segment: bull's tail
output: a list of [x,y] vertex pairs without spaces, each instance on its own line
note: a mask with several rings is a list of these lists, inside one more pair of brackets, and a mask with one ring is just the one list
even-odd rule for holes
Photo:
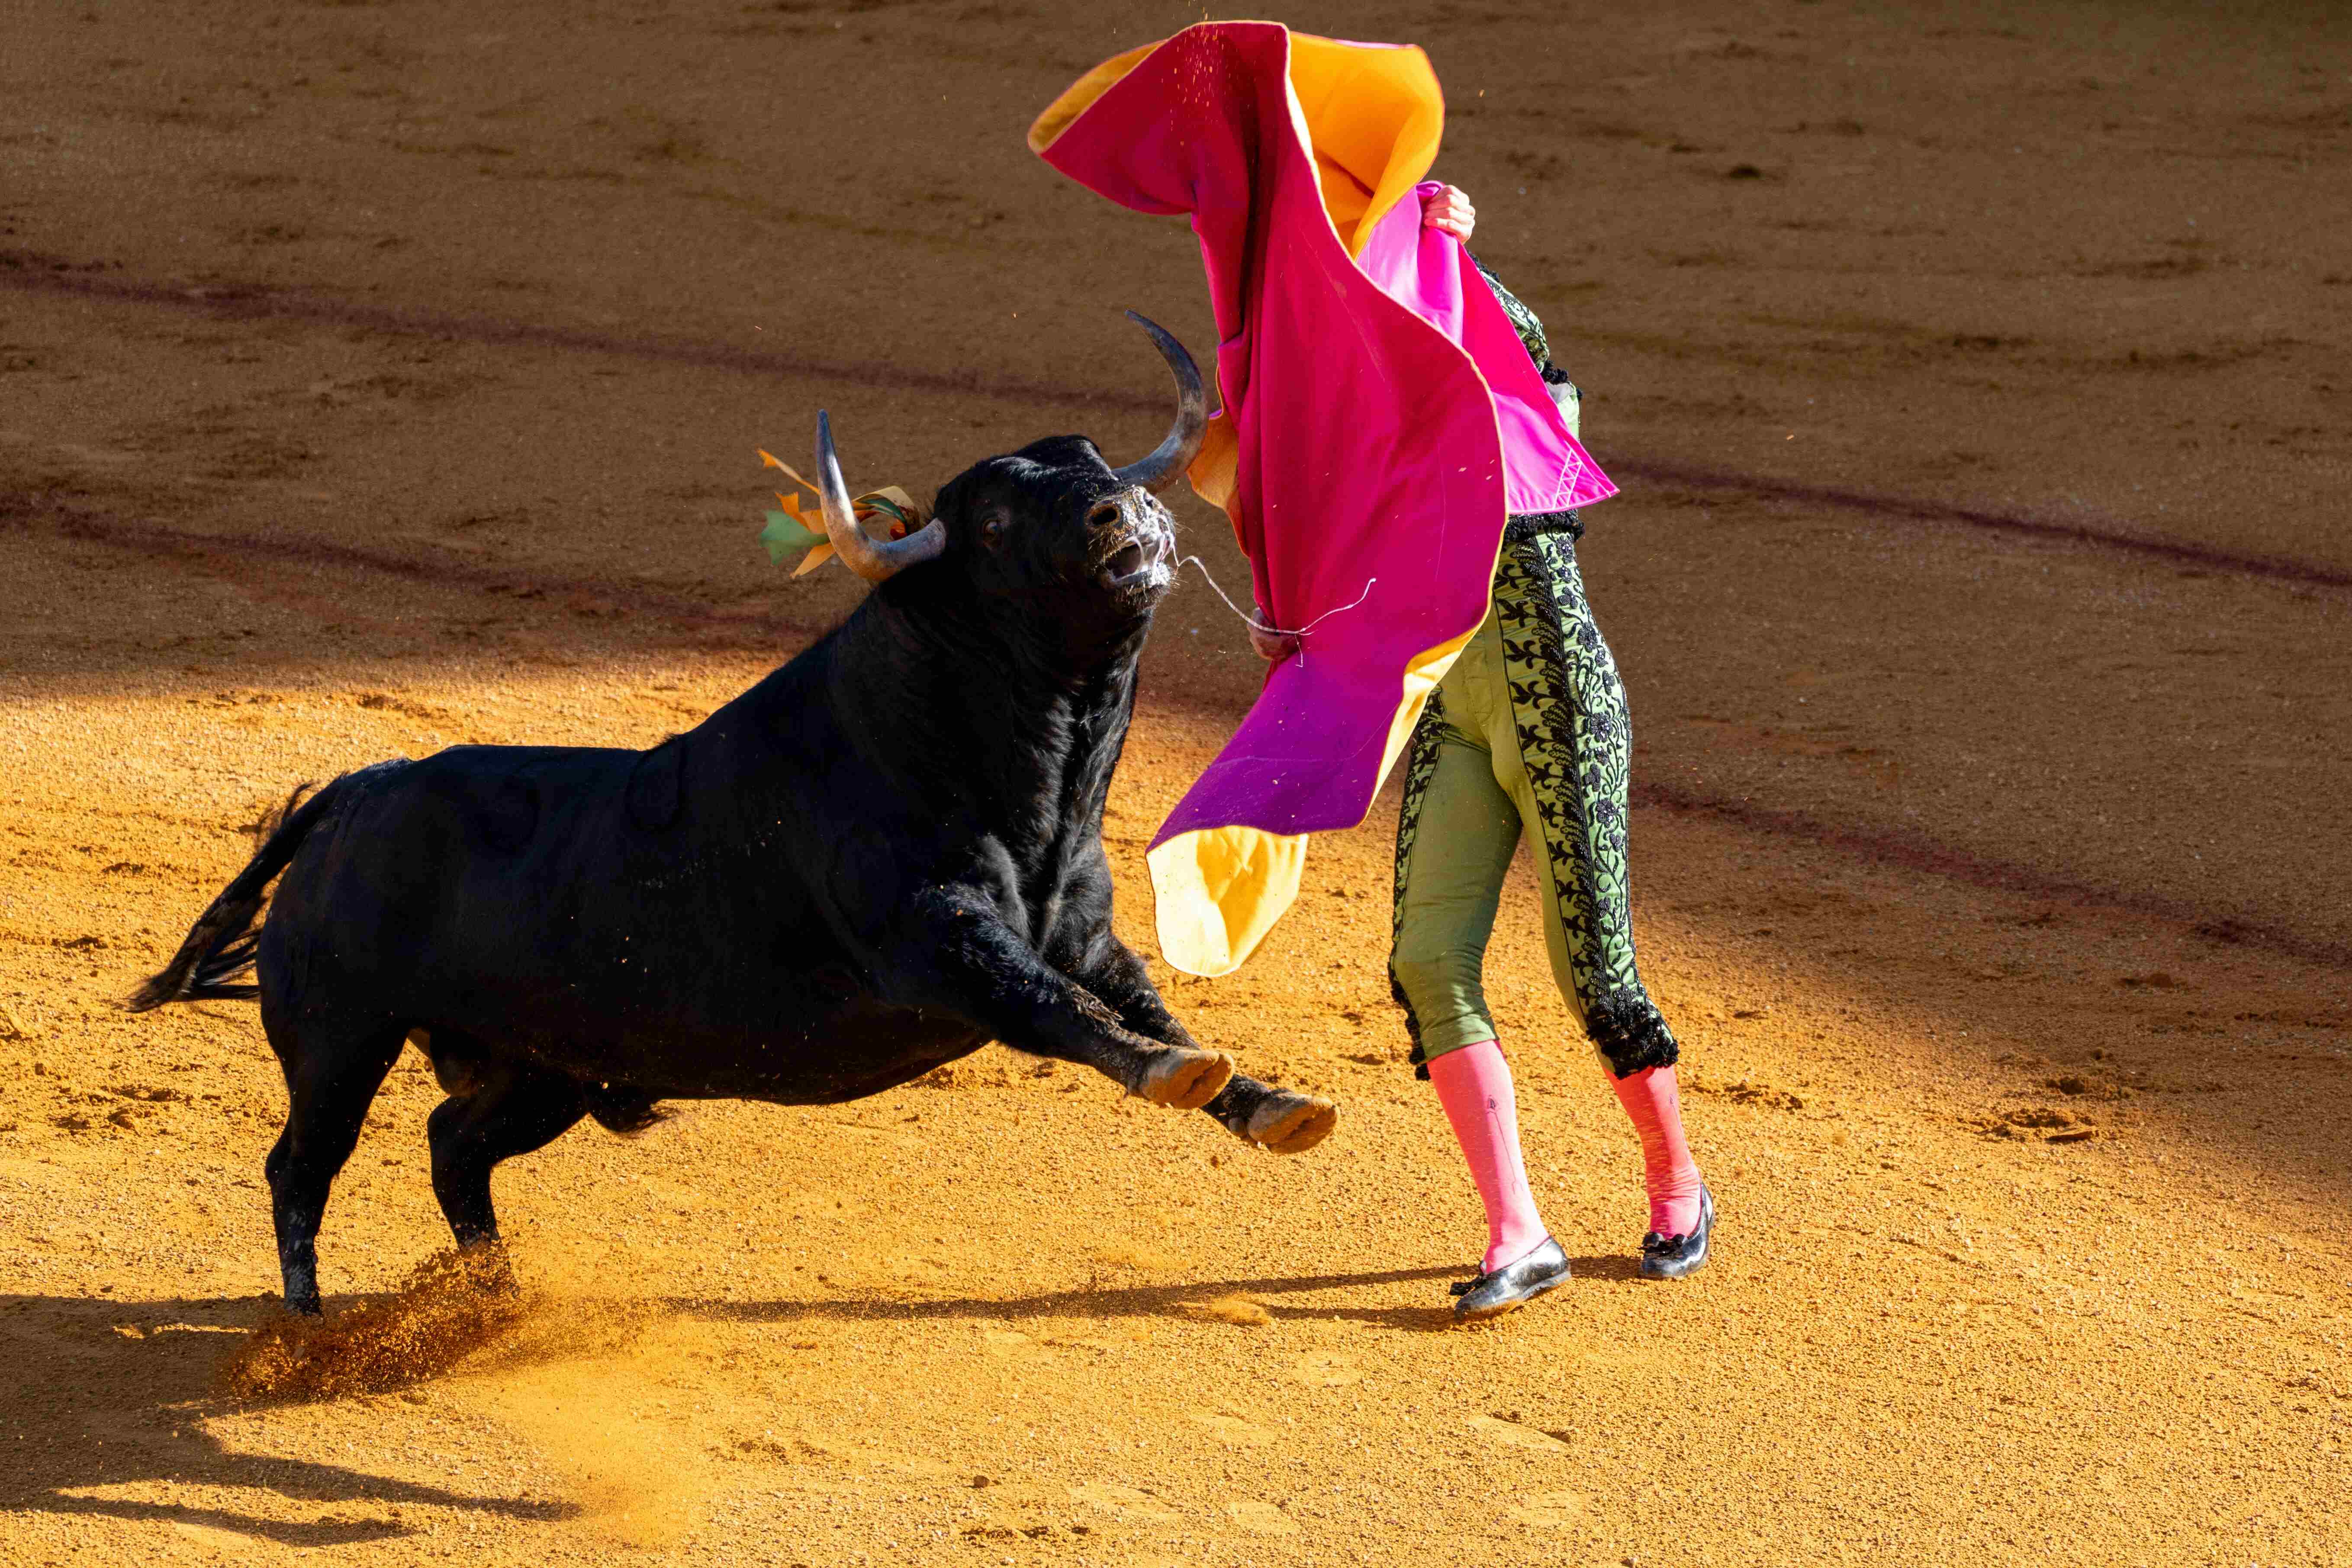
[[287,868],[310,833],[341,803],[359,774],[343,774],[303,800],[315,784],[298,785],[278,810],[262,822],[262,844],[247,865],[230,881],[198,919],[168,965],[140,986],[125,1004],[131,1012],[143,1012],[172,1002],[251,999],[258,995],[258,985],[244,978],[256,964],[261,921],[272,881]]

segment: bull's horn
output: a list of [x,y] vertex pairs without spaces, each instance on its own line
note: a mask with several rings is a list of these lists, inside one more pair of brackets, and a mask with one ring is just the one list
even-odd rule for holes
[[886,542],[874,541],[856,523],[851,497],[841,472],[826,412],[819,411],[815,458],[821,504],[828,539],[844,562],[861,577],[878,584],[906,567],[939,556],[948,542],[943,523],[936,518],[908,538]]
[[1205,398],[1202,379],[1195,362],[1179,341],[1156,323],[1130,310],[1125,313],[1149,332],[1175,376],[1179,393],[1177,416],[1167,436],[1151,453],[1136,463],[1114,471],[1121,481],[1156,493],[1169,487],[1186,470],[1200,449],[1206,426]]

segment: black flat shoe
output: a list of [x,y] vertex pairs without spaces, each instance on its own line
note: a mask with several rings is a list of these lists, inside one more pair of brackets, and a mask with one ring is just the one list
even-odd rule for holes
[[1570,1260],[1556,1241],[1548,1236],[1538,1246],[1513,1263],[1481,1274],[1466,1283],[1453,1288],[1459,1298],[1454,1310],[1457,1321],[1474,1321],[1491,1318],[1513,1310],[1570,1280]]
[[1687,1235],[1664,1236],[1653,1231],[1643,1237],[1641,1274],[1649,1279],[1679,1279],[1696,1271],[1706,1263],[1715,1211],[1710,1191],[1702,1186],[1700,1215],[1695,1230]]

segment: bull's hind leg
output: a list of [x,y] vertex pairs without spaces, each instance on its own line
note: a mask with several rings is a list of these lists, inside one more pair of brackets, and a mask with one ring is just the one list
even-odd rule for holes
[[316,1239],[332,1182],[354,1149],[372,1101],[403,1046],[403,1030],[396,1023],[327,1026],[308,1018],[289,1024],[265,1012],[265,1023],[289,1087],[289,1109],[286,1127],[266,1161],[287,1309],[297,1313],[318,1314],[322,1309],[317,1277]]
[[491,1193],[491,1173],[499,1161],[541,1148],[579,1121],[589,1110],[580,1089],[571,1079],[521,1062],[488,1060],[471,1066],[471,1076],[455,1085],[459,1090],[431,1112],[428,1128],[435,1193],[460,1247],[495,1243],[499,1237]]

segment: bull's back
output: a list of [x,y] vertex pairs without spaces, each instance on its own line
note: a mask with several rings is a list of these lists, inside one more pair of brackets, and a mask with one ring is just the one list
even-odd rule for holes
[[694,811],[684,781],[661,776],[681,763],[672,744],[646,752],[598,748],[458,747],[377,777],[297,859],[282,883],[265,940],[264,984],[334,987],[373,1007],[506,1042],[607,1077],[642,1075],[683,1054],[683,1072],[725,1070],[731,1083],[777,1052],[816,1041],[859,994],[856,975],[789,861],[765,857],[740,818],[714,821]]

